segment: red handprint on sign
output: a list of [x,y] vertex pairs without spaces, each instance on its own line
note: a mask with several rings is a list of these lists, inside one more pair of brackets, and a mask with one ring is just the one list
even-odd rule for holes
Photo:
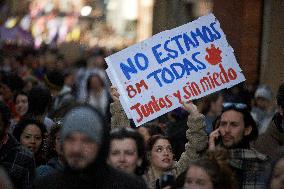
[[206,48],[207,53],[208,53],[205,57],[205,58],[209,64],[214,65],[215,65],[221,62],[222,58],[221,55],[222,51],[218,48],[220,47],[216,48],[214,44],[213,45],[212,43],[210,48]]

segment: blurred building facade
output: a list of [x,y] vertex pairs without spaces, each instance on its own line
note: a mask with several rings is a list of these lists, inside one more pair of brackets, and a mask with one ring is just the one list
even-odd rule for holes
[[[81,44],[105,46],[111,48],[115,47],[122,48],[148,38],[157,33],[184,24],[210,12],[213,12],[221,24],[221,26],[227,36],[228,41],[234,49],[237,60],[243,70],[249,85],[254,85],[261,83],[271,86],[275,93],[280,83],[284,81],[284,23],[282,19],[284,16],[284,0],[209,0],[23,0],[19,1],[15,0],[2,0],[0,3],[0,33],[1,41],[4,37],[10,40],[23,40],[28,43],[33,42],[38,47],[43,41],[48,44],[77,41]],[[30,38],[29,31],[32,35],[33,39]]]
[[270,85],[275,94],[280,84],[284,82],[284,24],[283,20],[284,12],[284,1],[280,0],[229,0],[182,0],[177,2],[169,0],[160,1],[156,0],[154,4],[153,29],[154,34],[164,30],[172,28],[186,23],[209,12],[213,12],[219,21],[229,43],[234,49],[236,58],[242,69],[247,80],[246,83],[250,86],[254,86],[260,83]]

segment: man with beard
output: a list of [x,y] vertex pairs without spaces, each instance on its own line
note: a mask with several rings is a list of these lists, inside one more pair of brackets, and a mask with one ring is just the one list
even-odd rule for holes
[[77,189],[81,188],[88,189],[97,189],[101,188],[106,189],[124,189],[128,188],[135,189],[145,189],[146,187],[145,183],[132,176],[126,174],[116,170],[107,165],[106,161],[109,149],[109,131],[105,125],[100,113],[89,105],[78,105],[67,112],[63,120],[63,127],[61,131],[62,149],[66,164],[63,172],[40,178],[35,181],[34,188],[45,189]]
[[224,103],[222,113],[216,130],[211,133],[209,137],[209,150],[214,150],[217,145],[227,149],[230,155],[229,162],[237,177],[239,185],[239,188],[245,189],[250,188],[259,189],[265,187],[265,172],[269,167],[269,162],[267,156],[262,154],[255,150],[250,147],[250,143],[258,137],[258,132],[256,124],[251,115],[246,105],[241,103]]
[[10,112],[8,108],[4,103],[0,101],[0,166],[4,168],[14,185],[18,189],[26,189],[31,187],[34,175],[35,169],[35,161],[31,152],[27,149],[23,148],[20,144],[12,135],[8,134],[9,123],[10,119]]

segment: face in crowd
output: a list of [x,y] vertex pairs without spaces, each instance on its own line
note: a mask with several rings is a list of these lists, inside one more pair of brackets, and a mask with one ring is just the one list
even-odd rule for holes
[[43,143],[44,137],[46,133],[46,129],[45,125],[40,122],[37,121],[37,120],[26,118],[24,118],[18,123],[13,131],[13,134],[16,139],[24,146],[29,149],[29,150],[35,154],[37,154],[41,149],[43,145]]
[[35,155],[39,150],[43,141],[42,133],[39,127],[35,124],[28,124],[24,129],[21,135],[20,136],[20,143],[24,146],[31,150]]
[[143,174],[143,167],[141,167],[142,163],[144,159],[145,151],[145,145],[143,137],[136,130],[129,128],[123,128],[121,129],[117,129],[113,130],[110,134],[110,148],[107,163],[108,161],[108,164],[115,168],[119,169],[127,173],[132,174],[140,175]]
[[136,168],[141,165],[142,161],[142,160],[138,155],[138,151],[136,143],[133,138],[125,138],[123,139],[112,139],[110,146],[110,150],[108,159],[108,163],[112,166],[116,168],[124,171],[130,174],[134,174]]
[[90,76],[89,77],[87,81],[87,89],[89,92],[93,90],[96,91],[97,89],[97,91],[102,89],[104,86],[104,82],[102,78],[98,75],[96,74],[94,74]]
[[200,167],[196,166],[191,166],[188,170],[186,176],[185,182],[184,189],[214,189],[213,184],[210,177],[204,169]]
[[236,179],[235,175],[227,162],[229,155],[227,150],[221,149],[223,150],[219,150],[209,151],[202,157],[192,161],[189,163],[189,167],[186,174],[184,186],[184,189],[234,189],[239,188]]
[[18,94],[16,97],[15,101],[15,105],[16,111],[20,116],[22,116],[27,112],[28,108],[28,97],[26,95],[22,94]]
[[78,169],[83,169],[85,168],[93,162],[96,158],[98,153],[99,147],[99,146],[94,140],[84,133],[75,131],[66,136],[66,137],[63,144],[63,153],[66,160],[68,164],[71,168]]
[[[153,136],[153,137],[149,139],[150,150],[149,155],[149,159],[152,167],[153,167],[157,170],[163,172],[168,170],[172,167],[173,163],[173,158],[174,156],[172,151],[172,147],[168,139],[164,137],[160,137],[158,134],[157,136]],[[153,145],[150,144],[152,143]]]
[[6,85],[2,83],[0,83],[0,92],[1,98],[5,101],[7,101],[13,98],[13,93],[10,88]]
[[243,140],[244,136],[248,136],[251,132],[252,130],[252,126],[246,127],[245,126],[243,114],[237,111],[233,110],[229,110],[222,113],[219,126],[219,130],[222,140],[223,145],[227,148],[231,148],[238,145],[242,140]]
[[269,108],[270,102],[270,101],[265,98],[261,97],[257,97],[255,100],[256,106],[265,111]]
[[[62,143],[62,150],[65,161],[70,168],[77,170],[82,170],[89,167],[92,167],[97,159],[103,161],[100,163],[104,164],[106,159],[100,159],[105,157],[104,150],[109,146],[104,146],[103,138],[104,134],[104,123],[102,118],[100,114],[95,109],[88,105],[77,105],[70,110],[66,113],[63,119],[61,131],[60,131]],[[103,155],[98,158],[100,150]],[[107,145],[107,143],[104,144]]]

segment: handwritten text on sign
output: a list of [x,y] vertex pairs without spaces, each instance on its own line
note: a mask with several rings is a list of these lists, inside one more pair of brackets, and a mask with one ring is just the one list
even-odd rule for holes
[[114,86],[118,88],[120,94],[123,107],[129,118],[133,118],[136,125],[140,125],[174,109],[181,106],[182,102],[199,98],[224,88],[228,88],[245,80],[240,68],[237,63],[233,53],[233,49],[229,45],[219,23],[213,14],[209,14],[189,23],[176,28],[159,33],[151,38],[127,48],[106,58],[108,66],[107,72]]

